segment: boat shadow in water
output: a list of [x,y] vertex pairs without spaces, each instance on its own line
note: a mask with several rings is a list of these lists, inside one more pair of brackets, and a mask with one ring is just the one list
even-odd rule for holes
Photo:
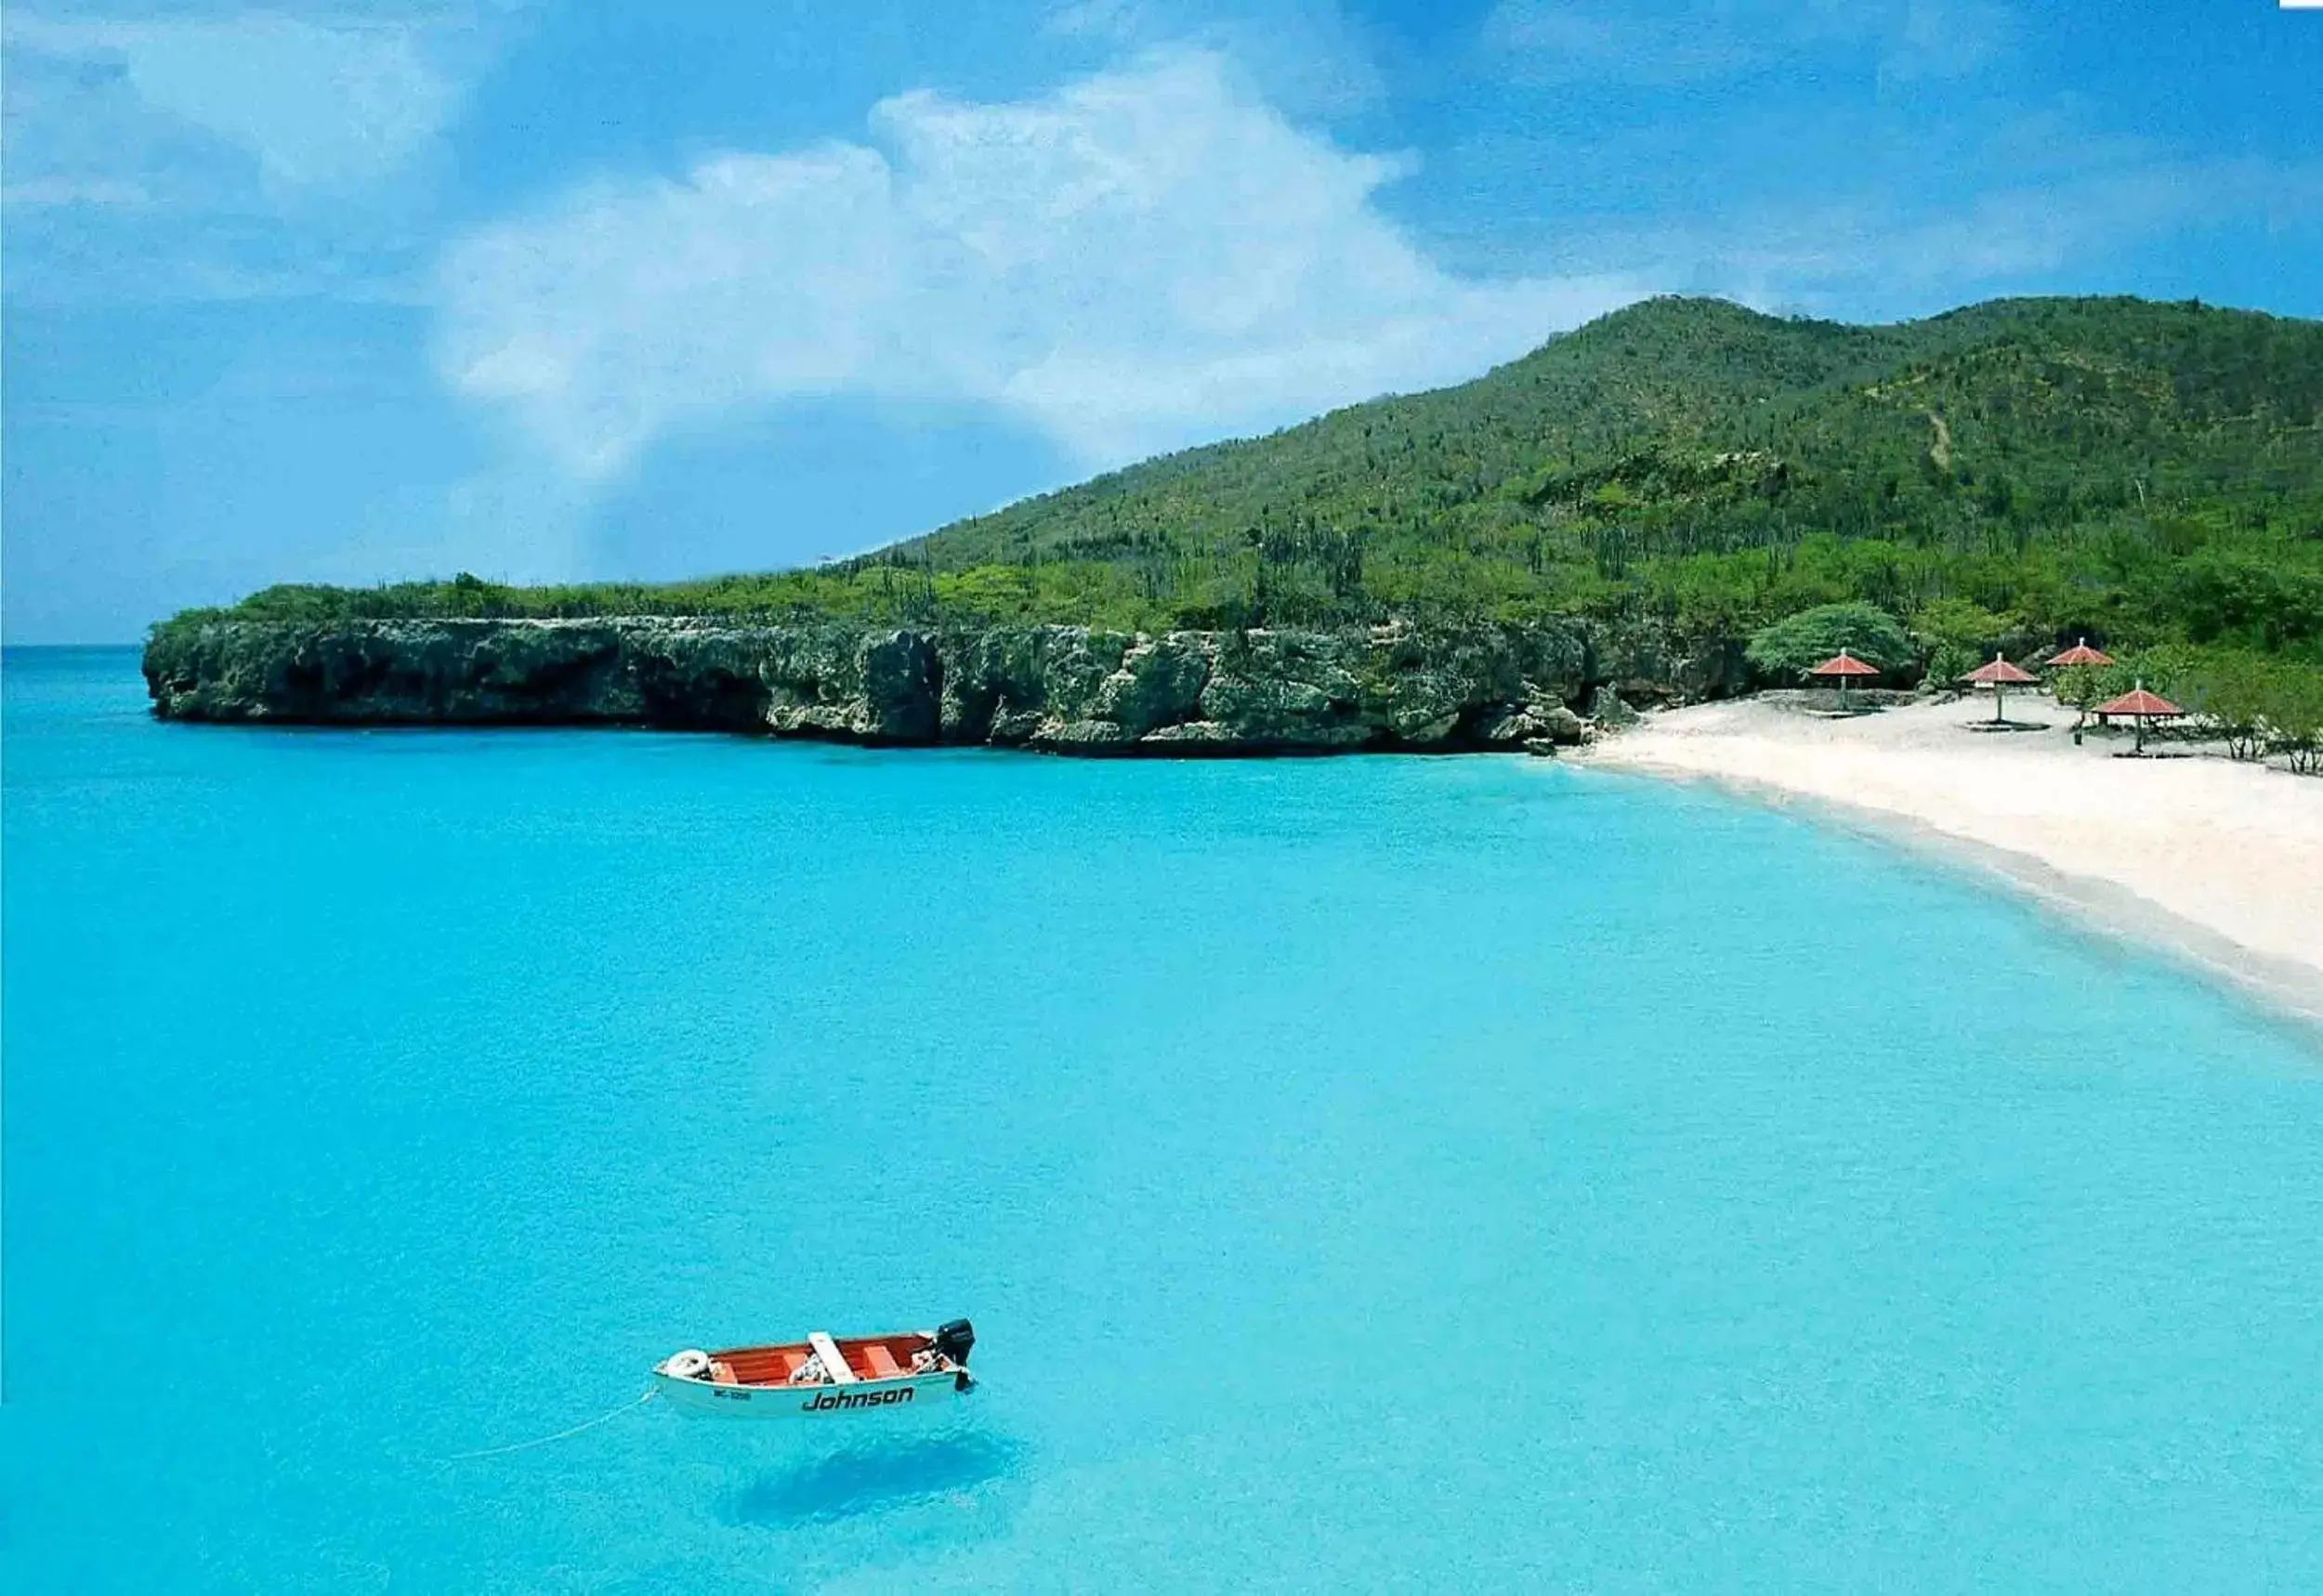
[[1020,1443],[978,1432],[958,1433],[897,1440],[885,1446],[870,1440],[760,1474],[746,1484],[731,1503],[732,1517],[741,1524],[774,1526],[839,1520],[969,1493],[1015,1471],[1023,1451]]

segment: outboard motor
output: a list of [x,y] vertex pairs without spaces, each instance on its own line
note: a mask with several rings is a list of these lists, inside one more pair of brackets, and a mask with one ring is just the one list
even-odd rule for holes
[[965,1393],[974,1383],[965,1367],[976,1341],[970,1320],[962,1318],[943,1323],[934,1334],[934,1351],[939,1355],[950,1360],[957,1368],[955,1389]]

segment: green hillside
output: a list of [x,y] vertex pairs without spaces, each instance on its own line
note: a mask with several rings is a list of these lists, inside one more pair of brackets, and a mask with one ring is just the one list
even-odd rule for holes
[[1615,312],[1461,387],[1359,404],[1273,435],[1168,455],[821,569],[669,584],[505,589],[470,580],[365,590],[274,588],[243,602],[242,614],[833,613],[868,619],[1083,621],[1148,629],[1582,614],[1660,616],[1686,631],[1740,634],[1811,605],[1863,599],[1958,648],[2088,633],[2115,641],[2222,646],[2323,662],[2323,324],[2211,307],[2118,299],[2002,300],[1888,328],[1771,318],[1720,301],[1664,297]]

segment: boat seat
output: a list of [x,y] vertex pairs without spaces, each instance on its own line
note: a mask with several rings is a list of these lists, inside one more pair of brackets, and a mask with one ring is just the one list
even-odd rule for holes
[[827,1331],[816,1331],[809,1334],[808,1342],[820,1358],[826,1380],[843,1385],[859,1382],[859,1378]]
[[886,1380],[899,1378],[904,1373],[886,1345],[879,1342],[872,1342],[862,1349],[870,1372],[870,1377],[874,1380]]
[[779,1379],[786,1382],[793,1379],[808,1359],[807,1354],[786,1349],[779,1354],[781,1367]]
[[738,1383],[735,1372],[731,1365],[722,1360],[713,1360],[710,1366],[710,1377],[713,1383],[724,1385],[732,1385]]

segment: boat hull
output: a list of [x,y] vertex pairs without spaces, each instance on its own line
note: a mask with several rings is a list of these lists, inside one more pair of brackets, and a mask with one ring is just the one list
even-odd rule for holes
[[858,1380],[849,1384],[762,1385],[721,1384],[657,1373],[652,1376],[661,1396],[680,1412],[698,1417],[768,1420],[848,1418],[922,1411],[959,1396],[957,1376],[948,1371],[876,1380]]

